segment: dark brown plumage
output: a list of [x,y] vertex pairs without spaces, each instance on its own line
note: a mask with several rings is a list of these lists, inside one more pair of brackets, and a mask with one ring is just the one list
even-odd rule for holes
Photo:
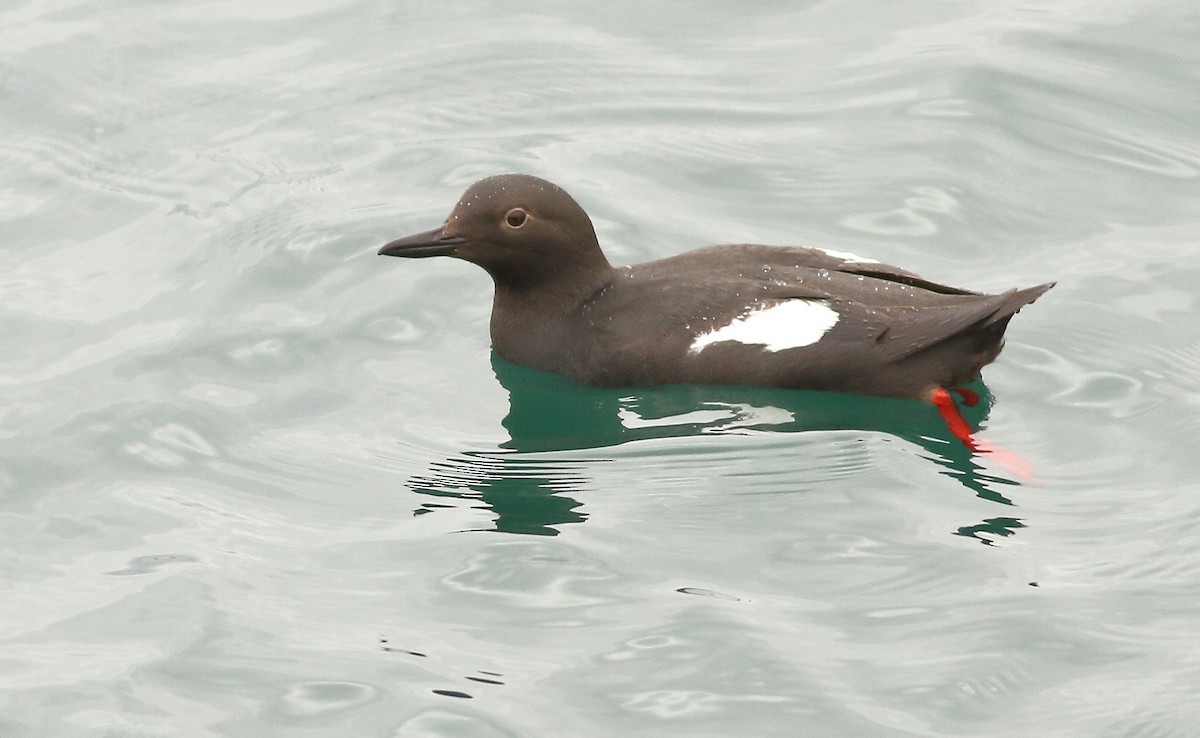
[[506,359],[596,385],[617,386],[692,383],[800,388],[929,399],[935,389],[967,383],[998,355],[1010,317],[1052,287],[1052,283],[990,295],[937,284],[902,269],[834,251],[755,245],[713,246],[630,267],[613,268],[601,251],[588,215],[563,189],[528,175],[509,174],[486,178],[469,187],[442,227],[388,243],[378,253],[402,257],[451,256],[481,265],[496,282],[490,334],[496,351]]

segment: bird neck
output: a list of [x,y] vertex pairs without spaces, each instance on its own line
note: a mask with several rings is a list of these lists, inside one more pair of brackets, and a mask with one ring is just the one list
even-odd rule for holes
[[573,268],[536,282],[521,281],[515,284],[496,278],[494,301],[490,324],[492,343],[498,353],[511,362],[570,376],[574,374],[570,359],[575,354],[566,347],[585,338],[579,333],[584,329],[579,319],[588,305],[611,286],[616,273],[605,260],[602,265],[581,271],[575,263]]
[[494,275],[495,288],[494,311],[520,313],[527,313],[544,319],[548,316],[572,314],[613,282],[615,272],[605,259],[602,263],[585,268],[577,262],[562,270],[548,269],[536,274],[523,273],[520,279],[503,279]]

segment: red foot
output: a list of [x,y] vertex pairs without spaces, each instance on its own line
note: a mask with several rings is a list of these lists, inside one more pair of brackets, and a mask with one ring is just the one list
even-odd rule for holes
[[980,402],[980,397],[978,393],[969,389],[961,387],[954,387],[949,390],[958,395],[962,403],[968,407],[974,407]]
[[[989,454],[1002,466],[1029,482],[1037,482],[1036,478],[1033,474],[1033,464],[1016,453],[982,440],[974,438],[969,425],[960,412],[952,395],[946,389],[938,388],[933,393],[931,399],[952,434],[973,452],[980,454]],[[963,388],[955,388],[951,391],[961,395],[964,405],[973,406],[979,402],[978,393]]]
[[[932,401],[937,408],[951,433],[965,445],[974,450],[975,442],[971,435],[972,432],[968,424],[961,414],[952,395],[946,390],[938,387],[932,394]],[[965,401],[969,405],[969,401]]]

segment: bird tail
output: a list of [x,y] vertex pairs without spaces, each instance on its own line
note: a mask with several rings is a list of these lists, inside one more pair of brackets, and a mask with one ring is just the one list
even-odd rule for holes
[[1006,321],[1023,307],[1033,302],[1050,289],[1057,283],[1051,282],[1028,288],[1012,290],[1004,294],[1005,298],[981,324],[980,327],[985,327],[1001,321]]

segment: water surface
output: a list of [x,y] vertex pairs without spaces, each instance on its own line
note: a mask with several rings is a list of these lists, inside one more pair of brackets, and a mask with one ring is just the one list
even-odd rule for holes
[[[565,10],[551,4],[205,1],[183,4],[25,0],[0,12],[0,736],[506,736],[555,735],[1190,736],[1200,723],[1195,603],[1200,595],[1200,492],[1191,463],[1200,422],[1200,184],[1199,13],[1180,0],[1032,3],[712,2],[654,7],[625,2]],[[715,242],[802,243],[849,250],[981,291],[1058,280],[1058,286],[1014,320],[1005,354],[986,371],[979,436],[1032,462],[1032,479],[953,443],[933,410],[910,402],[730,388],[588,389],[491,358],[487,335],[491,284],[478,268],[447,260],[405,262],[373,256],[384,241],[438,224],[470,181],[500,171],[525,171],[563,184],[591,214],[610,259],[628,264]]]

